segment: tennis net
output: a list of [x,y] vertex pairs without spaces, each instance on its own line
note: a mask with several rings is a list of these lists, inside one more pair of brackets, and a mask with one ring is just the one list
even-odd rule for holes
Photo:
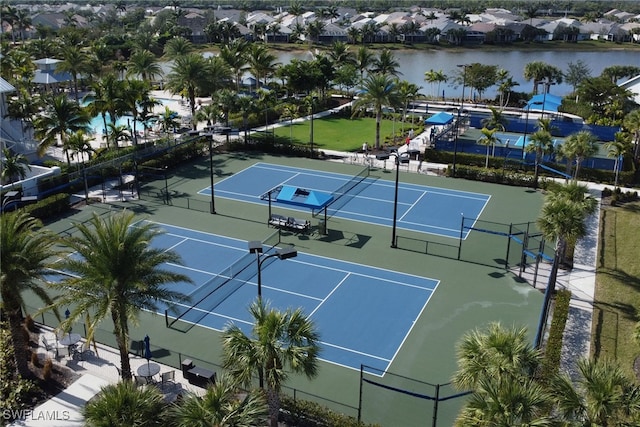
[[[169,323],[169,327],[180,320],[196,324],[228,298],[243,285],[247,281],[257,274],[256,268],[251,268],[256,262],[256,256],[251,253],[247,253],[224,270],[196,289],[190,296],[193,305],[188,308]],[[270,253],[280,242],[280,230],[277,230],[262,241],[263,247],[263,253]]]
[[[333,199],[327,206],[327,209],[331,208],[332,213],[336,211],[347,203],[351,198],[344,198],[355,190],[361,189],[362,186],[358,185],[371,175],[369,166],[365,166],[361,171],[332,193]],[[320,214],[323,210],[312,210],[312,216],[315,217]]]

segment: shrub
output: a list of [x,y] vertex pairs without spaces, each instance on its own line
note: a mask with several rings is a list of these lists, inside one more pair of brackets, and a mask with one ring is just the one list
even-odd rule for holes
[[304,400],[295,399],[286,396],[282,396],[281,404],[280,420],[287,424],[302,427],[340,426],[343,427],[363,427],[368,425],[358,421],[353,417],[337,413],[317,403]]
[[553,377],[558,371],[560,366],[563,336],[564,331],[568,317],[571,297],[571,292],[565,289],[557,292],[555,298],[555,304],[547,342],[545,348],[541,376],[542,381],[546,381]]
[[45,381],[49,381],[51,379],[53,368],[53,363],[52,359],[48,357],[45,361],[43,368],[42,374]]

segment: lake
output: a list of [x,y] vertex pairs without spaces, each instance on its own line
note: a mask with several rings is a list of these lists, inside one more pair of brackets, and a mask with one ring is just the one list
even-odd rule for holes
[[[615,65],[631,65],[640,67],[640,50],[612,50],[592,52],[564,50],[538,51],[501,50],[497,51],[484,50],[454,51],[441,50],[433,51],[420,51],[408,50],[392,51],[400,65],[400,78],[422,87],[421,94],[434,96],[438,87],[433,87],[424,80],[424,73],[430,70],[441,71],[450,76],[455,75],[458,71],[456,65],[461,64],[481,63],[487,65],[495,65],[510,72],[514,81],[520,84],[512,90],[520,92],[531,92],[533,88],[533,82],[527,82],[523,76],[525,64],[535,61],[541,61],[557,67],[566,73],[569,63],[581,60],[590,67],[592,77],[600,74],[604,68]],[[310,60],[312,56],[309,52],[277,52],[279,62],[285,64],[294,58],[305,60]],[[443,89],[446,97],[461,97],[462,87],[450,84],[440,85],[440,95]],[[563,96],[572,91],[572,86],[565,84],[551,86],[550,93]],[[496,96],[496,88],[492,87],[483,95],[488,98]],[[354,50],[358,47],[352,46],[350,50]]]
[[[420,94],[435,96],[437,87],[429,84],[424,80],[424,73],[430,70],[443,71],[446,75],[453,76],[458,72],[456,65],[463,64],[480,63],[488,65],[496,65],[510,72],[513,80],[519,84],[513,90],[519,92],[532,92],[534,83],[525,81],[523,74],[526,63],[540,61],[553,65],[566,72],[570,63],[582,60],[590,67],[592,76],[598,76],[604,68],[615,65],[631,65],[640,67],[640,50],[620,50],[612,49],[596,52],[563,50],[536,51],[526,50],[464,50],[456,51],[442,50],[426,51],[404,50],[392,51],[400,65],[400,78],[422,87]],[[283,52],[275,51],[278,63],[287,64],[293,59],[312,60],[312,54],[308,51]],[[445,96],[450,98],[462,96],[462,88],[453,84],[441,84],[439,96],[445,91]],[[563,83],[551,87],[550,92],[563,97],[572,91],[572,86]],[[485,92],[484,98],[496,97],[496,88],[492,87]],[[166,74],[170,71],[169,63],[162,63],[161,67]],[[353,52],[358,46],[350,46]]]

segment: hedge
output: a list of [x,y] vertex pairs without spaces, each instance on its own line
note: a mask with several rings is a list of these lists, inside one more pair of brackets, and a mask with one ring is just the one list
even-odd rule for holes
[[550,380],[558,371],[560,367],[562,347],[563,347],[563,335],[568,317],[571,297],[571,292],[565,289],[557,292],[554,301],[555,303],[547,343],[545,347],[544,357],[542,365],[541,378],[543,382]]
[[317,403],[304,400],[296,399],[286,396],[281,396],[281,407],[279,421],[291,426],[304,427],[331,427],[335,426],[348,427],[355,427],[376,426],[359,422],[353,417],[331,411],[327,408]]
[[36,202],[38,203],[25,205],[21,209],[34,217],[44,221],[44,220],[55,217],[70,210],[70,197],[68,193],[58,193]]

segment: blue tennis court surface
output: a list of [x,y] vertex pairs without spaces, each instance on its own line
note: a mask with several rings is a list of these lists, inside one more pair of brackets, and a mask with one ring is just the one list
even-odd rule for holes
[[[461,237],[461,218],[477,219],[490,199],[490,195],[419,185],[400,183],[398,193],[397,228],[433,234],[454,238]],[[253,203],[268,204],[259,197],[279,185],[286,185],[323,192],[332,193],[339,189],[353,177],[348,175],[263,163],[257,163],[215,184],[215,196]],[[367,177],[354,194],[345,196],[346,202],[332,216],[386,226],[392,226],[395,186],[395,182]],[[198,192],[199,194],[211,195],[210,186]],[[463,230],[462,237],[466,238],[470,230]],[[291,210],[292,206],[283,206]]]
[[[269,259],[262,265],[262,295],[273,307],[281,310],[300,307],[314,322],[320,334],[322,349],[320,358],[329,362],[359,370],[361,363],[386,371],[430,299],[439,282],[435,280],[299,252],[297,257],[286,260]],[[164,224],[158,224],[166,233],[153,240],[154,247],[171,249],[182,255],[184,266],[168,265],[170,269],[189,276],[194,283],[178,283],[167,285],[173,289],[192,296],[191,304],[178,305],[171,316],[182,314],[182,321],[222,331],[231,321],[249,334],[253,323],[247,307],[257,298],[256,257],[249,253],[246,241],[229,238]],[[225,274],[237,274],[236,278],[209,295]],[[229,266],[244,258],[248,267],[231,273]],[[168,307],[164,304],[160,307],[162,312]],[[198,305],[188,310],[194,303]]]

